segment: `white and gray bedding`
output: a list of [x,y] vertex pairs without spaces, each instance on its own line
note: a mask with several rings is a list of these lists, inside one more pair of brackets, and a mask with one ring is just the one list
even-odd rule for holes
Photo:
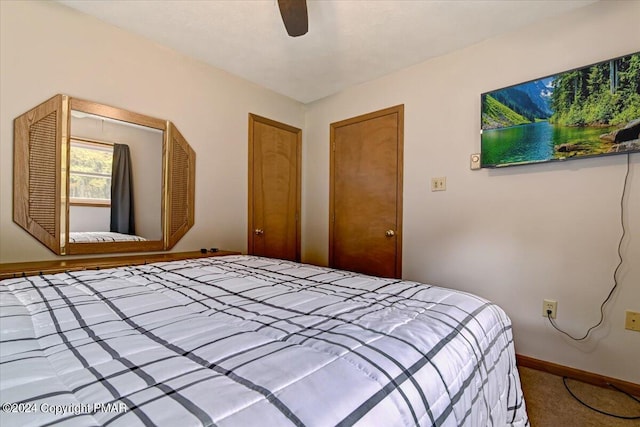
[[378,278],[284,261],[245,256],[229,256],[11,279],[0,282],[0,397],[4,405],[0,415],[1,426],[60,425],[272,426],[291,425],[324,426],[342,425],[389,426],[524,426],[529,425],[515,361],[510,320],[500,308],[477,296],[413,282]]
[[125,242],[146,241],[145,238],[135,235],[124,234],[115,232],[97,231],[90,232],[69,232],[69,243],[93,243],[116,242]]

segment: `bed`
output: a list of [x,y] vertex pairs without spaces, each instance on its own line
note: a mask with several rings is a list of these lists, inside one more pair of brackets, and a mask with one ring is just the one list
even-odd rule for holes
[[114,232],[98,231],[93,231],[89,232],[69,232],[69,243],[92,243],[115,242],[123,242],[146,241],[146,239],[136,235],[132,235]]
[[3,403],[0,419],[2,426],[59,425],[275,426],[288,425],[326,426],[341,425],[388,426],[524,426],[529,425],[516,366],[510,320],[500,307],[474,295],[414,282],[380,278],[279,260],[239,255],[165,262],[100,270],[91,270],[9,279],[0,282],[0,393]]

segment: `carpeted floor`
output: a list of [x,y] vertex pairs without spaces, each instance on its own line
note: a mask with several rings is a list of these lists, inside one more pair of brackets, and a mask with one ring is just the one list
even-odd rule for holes
[[[520,376],[528,414],[532,427],[640,427],[640,419],[632,420],[618,419],[600,414],[587,408],[574,399],[565,388],[561,377],[544,372],[523,367],[519,367]],[[586,403],[603,411],[624,416],[640,416],[640,404],[629,397],[614,390],[596,386],[569,379],[567,382],[573,393]]]

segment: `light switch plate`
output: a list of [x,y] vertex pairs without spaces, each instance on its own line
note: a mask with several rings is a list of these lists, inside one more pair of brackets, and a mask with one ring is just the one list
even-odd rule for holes
[[435,177],[431,179],[431,190],[432,192],[439,191],[446,191],[446,177]]

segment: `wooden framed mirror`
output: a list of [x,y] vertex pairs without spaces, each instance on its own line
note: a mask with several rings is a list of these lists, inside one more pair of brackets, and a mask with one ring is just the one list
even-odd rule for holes
[[185,139],[171,122],[113,107],[64,95],[57,95],[15,119],[14,124],[14,221],[58,255],[153,251],[170,249],[194,224],[195,153]]

